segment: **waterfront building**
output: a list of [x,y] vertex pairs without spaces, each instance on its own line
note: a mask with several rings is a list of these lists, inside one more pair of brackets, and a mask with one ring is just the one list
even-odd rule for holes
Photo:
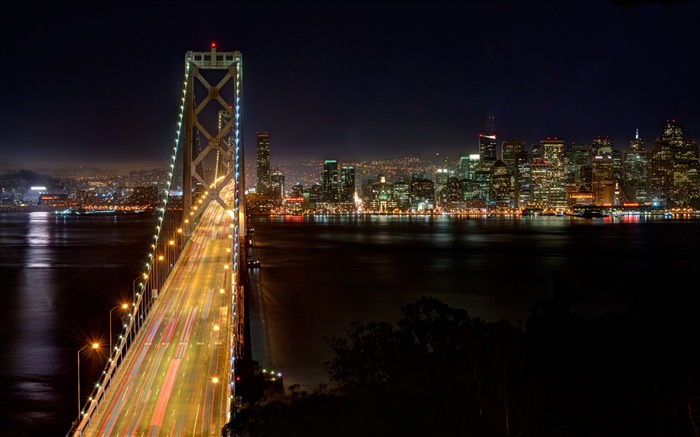
[[592,149],[590,145],[572,144],[567,150],[565,176],[567,187],[572,187],[571,192],[591,192],[591,179],[590,179],[592,160]]
[[468,199],[476,196],[477,190],[475,182],[476,171],[479,171],[479,154],[471,154],[469,155],[460,157],[458,169],[458,177],[460,181],[461,190],[463,194],[463,199]]
[[354,200],[356,188],[355,187],[355,170],[354,166],[346,165],[341,167],[340,180],[340,202],[353,202]]
[[502,143],[502,162],[506,165],[508,170],[510,174],[514,175],[516,172],[516,167],[518,154],[524,151],[524,145],[523,141],[509,140],[504,140]]
[[413,174],[411,181],[411,210],[415,212],[428,211],[435,209],[434,188],[434,184],[432,180],[428,179],[423,175],[417,174]]
[[319,204],[323,201],[323,186],[318,183],[314,183],[304,195],[305,199],[304,205],[305,209],[315,210]]
[[595,205],[612,206],[615,202],[615,192],[614,169],[612,155],[607,153],[606,155],[597,155],[593,157],[592,164],[592,190],[594,194]]
[[635,202],[641,204],[645,204],[650,201],[649,194],[649,168],[648,151],[646,150],[644,141],[640,138],[638,129],[637,128],[634,139],[630,140],[629,149],[623,152],[623,184],[622,189],[628,202]]
[[379,175],[376,179],[368,181],[366,191],[367,195],[364,201],[370,211],[375,212],[390,212],[397,208],[397,203],[394,199],[393,184],[388,182],[384,175]]
[[529,204],[523,206],[534,208],[539,208],[546,209],[549,205],[549,190],[550,186],[548,182],[549,168],[549,164],[543,158],[533,158],[532,162],[530,166],[531,170],[531,199]]
[[675,154],[673,176],[674,180],[673,187],[673,199],[676,204],[685,206],[692,203],[700,198],[700,163],[698,155],[698,144],[694,141],[684,140],[680,146],[676,149]]
[[445,190],[447,183],[447,181],[451,174],[450,170],[446,168],[437,168],[433,179],[435,184],[435,195],[434,195],[438,205],[443,206],[445,201]]
[[495,206],[509,207],[511,204],[512,195],[511,188],[511,175],[507,165],[502,160],[498,160],[492,165],[491,176],[491,185],[492,201]]
[[285,194],[285,176],[280,170],[276,170],[271,173],[270,179],[270,197],[274,200],[279,201],[284,198]]
[[479,134],[479,145],[480,167],[482,171],[490,171],[492,166],[498,158],[497,144],[494,121],[494,116],[490,115],[488,118],[486,129],[486,133]]
[[458,163],[457,173],[457,177],[461,180],[471,179],[470,162],[470,155],[465,156],[460,156]]
[[521,208],[529,204],[532,198],[531,175],[531,170],[532,156],[530,151],[523,150],[517,154],[516,169],[514,173],[514,192],[515,208]]
[[135,187],[131,196],[130,201],[131,204],[137,206],[155,207],[160,203],[159,194],[159,190],[157,186],[149,186],[147,187]]
[[256,188],[257,193],[263,196],[268,196],[271,184],[270,161],[270,140],[269,133],[264,131],[260,131],[256,133],[257,140],[256,151],[257,183]]
[[546,165],[540,167],[546,171],[546,178],[542,182],[546,185],[542,193],[546,193],[545,208],[556,210],[563,210],[567,208],[568,202],[565,181],[564,150],[564,141],[555,137],[540,141],[541,149],[542,159]]
[[448,211],[456,211],[465,209],[466,205],[464,201],[461,185],[459,179],[455,176],[450,176],[447,180],[443,193],[444,193],[443,204],[444,209]]
[[674,181],[676,162],[676,154],[677,150],[681,149],[683,144],[683,138],[682,127],[674,120],[668,120],[665,124],[662,131],[662,135],[656,139],[651,152],[651,168],[650,187],[652,204],[664,207],[672,206],[677,199],[676,195],[677,191],[674,186]]
[[299,197],[303,197],[304,192],[304,188],[302,184],[298,182],[297,183],[293,185],[290,191],[290,197],[299,198]]
[[323,166],[322,181],[323,201],[331,203],[339,201],[340,192],[339,189],[338,164],[336,160],[325,160]]
[[401,177],[394,184],[393,190],[394,196],[394,200],[398,208],[402,211],[406,211],[410,210],[411,206],[411,187],[410,183]]
[[476,171],[474,175],[474,179],[472,184],[473,190],[473,197],[481,199],[488,205],[491,200],[491,169],[487,170],[480,170]]

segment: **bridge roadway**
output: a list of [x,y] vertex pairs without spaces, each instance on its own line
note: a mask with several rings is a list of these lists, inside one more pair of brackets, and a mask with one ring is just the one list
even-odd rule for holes
[[[108,394],[82,435],[87,436],[220,436],[222,427],[227,421],[228,389],[225,378],[228,373],[229,345],[228,315],[230,295],[221,293],[224,283],[225,265],[231,258],[226,249],[231,247],[232,219],[217,202],[212,202],[202,214],[200,222],[159,295],[150,314],[110,386]],[[212,382],[212,376],[224,377],[217,385]],[[217,331],[212,328],[217,323],[223,328]]]

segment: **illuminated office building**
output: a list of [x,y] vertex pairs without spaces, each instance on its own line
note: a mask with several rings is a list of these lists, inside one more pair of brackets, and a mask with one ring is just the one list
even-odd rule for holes
[[336,160],[328,160],[324,161],[322,177],[322,190],[323,194],[322,197],[323,201],[331,203],[339,201],[340,192],[339,189],[338,164]]
[[[472,185],[473,191],[473,196],[483,200],[487,203],[491,201],[492,196],[491,189],[491,169],[487,170],[479,170],[475,172],[473,181]],[[493,166],[491,165],[489,168]]]
[[648,151],[646,150],[644,141],[640,138],[638,129],[629,144],[629,149],[623,152],[623,191],[628,202],[636,202],[640,204],[644,204],[650,201],[649,194],[649,166]]
[[564,141],[556,138],[548,138],[540,141],[542,160],[545,164],[540,166],[538,170],[545,170],[546,178],[543,182],[545,186],[542,192],[545,208],[556,210],[564,210],[568,205],[568,200],[565,182],[564,147]]
[[284,198],[285,192],[285,178],[283,172],[276,170],[272,172],[270,179],[270,192],[269,196],[273,199],[280,200]]
[[434,182],[422,175],[414,174],[411,180],[411,210],[418,212],[421,211],[428,211],[435,208],[434,189]]
[[290,191],[290,197],[299,198],[299,197],[303,197],[304,192],[304,188],[302,184],[298,182],[297,183],[293,185]]
[[410,183],[403,178],[399,178],[398,181],[394,182],[394,199],[396,203],[398,208],[403,211],[408,211],[411,207],[411,187]]
[[270,138],[268,132],[257,132],[256,160],[257,168],[257,179],[256,192],[264,196],[269,195],[271,183],[270,162]]
[[573,192],[591,192],[591,180],[592,150],[591,146],[585,145],[578,145],[574,144],[569,148],[566,173],[567,185],[571,185],[574,187]]
[[354,166],[342,166],[340,176],[340,202],[353,202],[355,194],[356,189],[355,184],[355,170]]
[[615,202],[615,192],[614,169],[612,155],[609,154],[605,155],[597,155],[592,158],[592,189],[594,196],[595,204],[603,206],[612,206]]
[[482,171],[490,171],[492,166],[498,158],[497,145],[494,121],[494,116],[489,116],[486,128],[486,133],[479,134],[479,146],[480,166]]
[[492,165],[491,176],[491,200],[495,206],[500,206],[507,207],[511,206],[512,195],[511,190],[511,175],[507,165],[502,160],[498,160]]
[[543,158],[536,158],[532,160],[530,167],[531,181],[531,196],[530,203],[526,206],[538,208],[547,208],[549,205],[549,190],[550,186],[548,182],[549,169],[549,165]]
[[676,192],[674,185],[674,175],[676,164],[676,152],[683,147],[683,135],[681,126],[674,120],[668,120],[664,125],[661,136],[655,140],[654,146],[651,151],[651,167],[650,188],[652,204],[665,207],[673,205]]
[[435,198],[438,204],[443,205],[445,201],[445,190],[447,183],[448,179],[451,175],[450,169],[444,168],[437,168],[434,176]]
[[515,174],[516,171],[517,155],[524,150],[524,145],[523,141],[506,140],[502,142],[502,160],[507,166],[508,170],[511,174]]
[[388,212],[393,211],[398,206],[394,199],[393,184],[388,182],[387,181],[385,175],[379,175],[376,180],[370,180],[367,185],[365,203],[368,207],[370,211],[377,212]]
[[684,140],[680,147],[677,149],[674,166],[674,176],[673,199],[676,204],[685,206],[690,204],[700,198],[700,161],[698,155],[698,145],[696,141]]
[[459,179],[454,176],[450,176],[447,181],[444,190],[444,194],[443,205],[446,210],[450,211],[454,211],[466,208],[466,204],[463,199],[463,195],[461,185]]
[[516,169],[514,173],[514,193],[515,207],[520,208],[527,206],[531,201],[532,196],[531,177],[531,172],[532,156],[530,151],[524,150],[517,154]]

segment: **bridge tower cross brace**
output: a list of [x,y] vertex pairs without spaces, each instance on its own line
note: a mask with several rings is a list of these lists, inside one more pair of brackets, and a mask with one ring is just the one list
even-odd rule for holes
[[[217,52],[216,47],[213,43],[210,52],[187,52],[185,59],[190,71],[185,89],[183,127],[183,217],[185,224],[183,231],[186,235],[190,234],[193,224],[209,202],[215,199],[224,209],[238,212],[236,219],[237,229],[245,229],[245,202],[243,194],[244,187],[243,142],[241,132],[242,57],[240,51],[226,52]],[[224,175],[208,180],[204,172],[203,161],[209,157],[210,153],[216,153],[216,166],[221,159],[224,167],[230,170]],[[234,178],[235,194],[232,205],[221,197],[221,190]],[[193,148],[195,132],[206,141],[206,146],[195,155]],[[197,181],[203,189],[203,198],[193,200],[193,180]],[[212,112],[212,106],[216,106],[218,117],[215,124],[206,124],[207,112]],[[218,81],[214,84],[210,83],[211,77],[204,77],[204,70],[218,70]],[[195,92],[195,87],[198,82],[205,91],[204,95],[198,99]]]

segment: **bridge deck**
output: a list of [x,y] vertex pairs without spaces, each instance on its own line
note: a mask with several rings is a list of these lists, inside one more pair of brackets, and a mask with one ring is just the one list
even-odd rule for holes
[[220,293],[224,283],[224,264],[230,261],[230,253],[226,252],[232,241],[228,236],[231,219],[218,204],[212,202],[203,214],[200,222],[158,298],[147,323],[141,330],[127,357],[121,365],[106,398],[84,432],[84,436],[218,436],[227,419],[227,405],[228,389],[225,382],[212,383],[212,376],[226,377],[228,373],[228,359],[229,331],[225,328],[215,332],[213,325],[228,326],[228,304],[231,297]]

